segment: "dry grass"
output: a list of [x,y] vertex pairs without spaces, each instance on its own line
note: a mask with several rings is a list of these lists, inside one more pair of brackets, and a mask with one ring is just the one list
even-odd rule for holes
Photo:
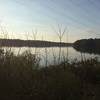
[[7,99],[14,100],[99,100],[100,96],[99,97],[100,91],[100,63],[97,59],[93,59],[87,60],[84,62],[80,62],[76,61],[71,63],[71,64],[64,62],[60,64],[46,67],[41,68],[40,66],[39,68],[39,61],[41,60],[34,55],[30,53],[32,52],[27,51],[23,53],[20,55],[14,55],[14,53],[10,51],[3,52],[5,51],[1,49],[0,50],[0,99],[3,100],[9,100]]

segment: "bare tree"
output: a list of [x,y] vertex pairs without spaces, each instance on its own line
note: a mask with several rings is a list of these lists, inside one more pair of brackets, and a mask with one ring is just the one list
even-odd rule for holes
[[60,42],[61,43],[64,35],[66,31],[67,28],[65,27],[66,28],[62,28],[62,26],[58,24],[58,30],[55,30],[54,28],[54,30],[58,37]]
[[28,31],[25,35],[27,40],[29,40],[29,33]]
[[45,49],[45,58],[46,62],[45,60],[45,65],[47,68],[48,64],[48,50],[46,46]]
[[[69,32],[67,28],[66,39],[66,43],[70,42],[69,41]],[[68,60],[69,56],[69,50],[67,45],[67,64],[68,62],[69,58]]]
[[52,46],[52,50],[53,58],[53,64],[56,65],[57,64],[56,61],[56,56],[54,48]]
[[[48,49],[44,44],[45,48],[45,65],[47,68],[48,64]],[[43,36],[42,38],[44,38]],[[45,35],[46,37],[46,34]]]
[[66,28],[61,27],[63,26],[58,24],[58,29],[56,31],[54,28],[54,30],[58,37],[60,42],[59,49],[59,54],[58,63],[60,63],[61,59],[61,46],[62,40],[67,28],[65,27]]
[[[38,33],[36,28],[34,32],[32,29],[32,34],[33,40],[36,40],[37,39],[37,35]],[[37,54],[36,52],[37,50],[35,46],[35,48],[35,54]]]
[[32,30],[33,39],[36,40],[37,36],[37,30],[34,31]]

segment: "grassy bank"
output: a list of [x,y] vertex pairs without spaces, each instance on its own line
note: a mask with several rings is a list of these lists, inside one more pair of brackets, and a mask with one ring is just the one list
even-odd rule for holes
[[100,63],[96,58],[94,59],[87,60],[83,62],[84,61],[78,62],[80,61],[74,61],[70,64],[65,62],[60,64],[46,67],[41,68],[39,65],[40,58],[36,57],[33,53],[32,55],[31,52],[27,51],[19,55],[15,55],[13,52],[9,51],[4,52],[1,48],[0,51],[0,99],[3,100],[49,100],[99,100],[100,96]]

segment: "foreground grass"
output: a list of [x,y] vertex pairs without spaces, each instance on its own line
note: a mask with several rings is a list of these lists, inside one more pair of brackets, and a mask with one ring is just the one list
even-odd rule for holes
[[35,56],[28,51],[27,51],[20,55],[14,55],[12,52],[8,51],[4,52],[3,50],[0,50],[0,100],[45,100],[99,100],[100,96],[100,62],[96,59],[92,59],[80,62],[76,61],[75,61],[70,64],[64,62],[64,63],[57,65],[40,68],[39,65],[39,63],[40,59]]

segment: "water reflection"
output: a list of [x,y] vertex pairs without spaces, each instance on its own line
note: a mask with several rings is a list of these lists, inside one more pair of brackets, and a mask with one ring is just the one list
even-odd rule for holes
[[[10,47],[12,48],[4,47],[4,50],[8,50],[8,49],[14,52],[16,55],[21,54],[25,51],[28,50],[29,50],[33,53],[31,54],[36,54],[37,56],[41,58],[40,65],[42,66],[46,66],[56,64],[60,62],[66,60],[64,59],[68,59],[70,62],[76,59],[79,61],[82,60],[84,60],[96,57],[100,58],[100,55],[96,54],[92,54],[80,52],[76,50],[72,47],[63,47],[59,49],[59,47],[55,47],[43,48],[35,48],[21,47],[23,48],[19,47],[21,48],[15,47]],[[60,51],[60,56],[59,54]]]
[[96,54],[100,55],[100,48],[85,48],[87,47],[83,48],[80,47],[76,48],[78,47],[74,47],[75,50],[83,53]]

